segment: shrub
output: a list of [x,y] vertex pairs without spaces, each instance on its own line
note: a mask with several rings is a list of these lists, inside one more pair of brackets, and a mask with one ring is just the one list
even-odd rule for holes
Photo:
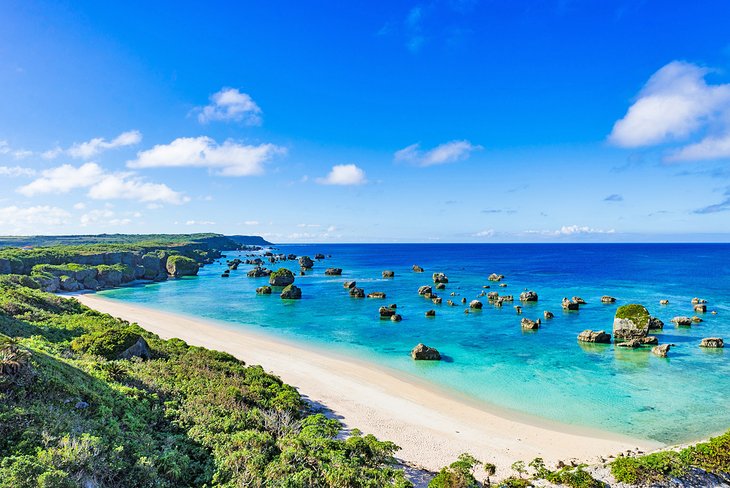
[[129,327],[120,329],[106,329],[85,334],[75,339],[71,343],[71,348],[76,352],[89,354],[103,357],[110,360],[115,359],[124,351],[136,343],[140,337],[137,329]]

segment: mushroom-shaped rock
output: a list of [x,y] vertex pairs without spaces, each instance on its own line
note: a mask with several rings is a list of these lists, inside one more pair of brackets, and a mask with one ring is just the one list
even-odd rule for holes
[[350,288],[349,293],[350,296],[356,298],[363,298],[365,297],[365,293],[363,289],[356,287],[352,287],[354,288]]
[[392,309],[388,307],[383,306],[379,308],[379,314],[381,319],[388,319],[392,317],[396,312]]
[[572,301],[579,304],[580,305],[586,304],[586,301],[580,297],[576,296],[572,296]]
[[325,275],[332,276],[339,276],[343,273],[341,268],[327,268],[325,271]]
[[707,311],[707,307],[705,303],[701,303],[699,304],[695,304],[693,308],[694,312],[704,313]]
[[284,287],[293,283],[295,280],[294,274],[288,269],[284,268],[280,268],[269,275],[269,285],[274,286]]
[[692,318],[684,316],[676,316],[671,319],[671,322],[675,323],[678,326],[691,326],[692,324]]
[[436,285],[436,289],[440,290],[444,290],[446,287],[444,283],[437,283]]
[[413,272],[417,272],[420,273],[424,272],[424,270],[421,266],[415,265],[413,265],[412,268]]
[[538,301],[538,294],[534,291],[529,290],[531,291],[525,291],[520,294],[520,301],[527,302],[533,302]]
[[440,297],[434,296],[436,297],[432,297],[432,301],[433,303],[438,305],[442,304],[442,298]]
[[448,277],[443,273],[438,272],[440,273],[433,273],[432,278],[435,284],[436,283],[448,283]]
[[393,278],[395,275],[394,271],[390,270],[384,270],[382,273],[382,277],[385,278]]
[[563,298],[561,304],[563,309],[566,310],[571,311],[575,311],[579,310],[579,303],[578,303],[567,298]]
[[367,298],[376,298],[385,299],[386,297],[386,293],[382,292],[372,292],[367,295]]
[[291,284],[283,289],[280,295],[281,299],[301,299],[302,295],[301,289],[295,285]]
[[488,280],[491,281],[497,282],[502,280],[503,278],[504,280],[504,275],[493,273],[490,276],[489,274]]
[[271,294],[272,292],[272,290],[270,286],[261,286],[263,287],[259,287],[256,289],[256,293],[259,294],[263,295],[266,294]]
[[177,277],[198,275],[199,265],[194,259],[179,255],[175,255],[168,258],[166,264],[166,268],[169,275]]
[[523,330],[537,330],[540,326],[541,323],[540,319],[534,320],[533,320],[526,318],[522,318],[521,322],[521,326]]
[[390,318],[390,320],[394,322],[398,322],[402,321],[402,317],[400,314],[394,313]]
[[351,289],[355,287],[356,287],[357,284],[356,281],[345,281],[343,285],[345,289]]
[[487,293],[487,299],[490,300],[497,300],[499,297],[499,293],[497,292],[491,292]]
[[321,260],[325,259],[325,258],[324,254],[320,253],[315,254],[315,260]]
[[660,305],[667,305],[669,304],[669,300],[667,299],[663,299],[661,300],[660,301]]
[[430,294],[432,293],[432,289],[431,286],[427,285],[426,285],[419,287],[418,292],[419,295],[423,295]]
[[552,312],[548,311],[544,311],[544,313],[543,314],[545,319],[550,319],[554,318],[554,314]]
[[692,299],[691,302],[694,305],[699,304],[703,304],[707,303],[707,300],[696,297]]
[[469,303],[469,307],[472,309],[481,309],[483,308],[483,304],[481,301],[477,300],[473,300]]
[[714,337],[710,337],[708,338],[703,338],[700,343],[700,347],[707,348],[724,348],[724,342],[722,338]]
[[611,296],[605,295],[601,297],[601,302],[607,304],[612,304],[616,302],[616,298]]
[[602,330],[598,331],[594,331],[589,329],[585,330],[578,335],[578,341],[582,342],[595,343],[603,343],[608,344],[611,340],[611,335]]
[[432,309],[427,311],[426,310],[425,315],[427,317],[435,317],[436,315],[436,311]]
[[411,352],[411,357],[415,360],[440,360],[441,358],[439,351],[434,348],[429,347],[421,343],[419,343]]
[[649,330],[656,330],[663,329],[664,325],[663,321],[656,317],[651,317],[649,323]]
[[649,328],[650,315],[646,308],[639,304],[628,304],[620,307],[616,310],[613,326],[613,336],[616,341],[627,341],[633,339],[639,339],[647,336]]
[[257,266],[247,272],[247,276],[250,277],[254,278],[263,277],[269,276],[271,274],[271,270]]
[[314,262],[312,260],[309,256],[303,256],[299,258],[299,263],[302,268],[307,269],[311,268],[314,266]]
[[651,350],[654,355],[661,357],[667,357],[667,353],[669,352],[670,348],[670,344],[664,344],[660,345],[654,346]]

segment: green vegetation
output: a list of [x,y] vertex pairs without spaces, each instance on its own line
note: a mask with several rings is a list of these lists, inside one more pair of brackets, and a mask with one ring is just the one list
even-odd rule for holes
[[646,326],[651,318],[649,313],[645,307],[639,304],[628,304],[619,307],[616,312],[615,317],[621,319],[630,319],[637,327],[641,328]]
[[726,476],[730,475],[730,431],[722,435],[705,442],[676,451],[663,451],[641,456],[617,458],[611,465],[611,472],[618,481],[633,484],[642,484],[665,481],[669,478],[678,478],[687,474],[691,468],[698,468],[713,473],[722,473]]
[[[78,303],[20,285],[12,276],[0,281],[0,461],[0,488],[89,486],[112,487],[248,486],[255,487],[410,487],[402,471],[392,466],[396,445],[353,431],[345,441],[338,438],[341,428],[339,422],[310,411],[295,389],[255,366],[248,366],[228,354],[189,346],[179,339],[163,340],[134,325],[94,311]],[[141,335],[149,345],[153,359],[116,360],[119,351]]]
[[179,255],[172,255],[167,258],[166,267],[169,274],[175,276],[188,276],[197,274],[198,270],[198,264],[194,259]]
[[[208,233],[198,233],[196,234],[149,234],[145,235],[131,234],[72,235],[64,236],[0,236],[0,247],[23,247],[27,246],[38,247],[67,246],[97,246],[101,248],[108,246],[116,246],[128,250],[133,246],[144,248],[153,248],[170,247],[193,244],[203,244],[223,250],[233,249],[240,239],[232,240],[220,234]],[[257,236],[235,236],[253,239]]]
[[[428,488],[478,488],[482,486],[476,479],[474,475],[474,469],[482,463],[467,453],[459,455],[459,458],[448,467],[443,468],[429,483]],[[490,476],[493,475],[495,470],[494,465],[488,464],[484,468]]]

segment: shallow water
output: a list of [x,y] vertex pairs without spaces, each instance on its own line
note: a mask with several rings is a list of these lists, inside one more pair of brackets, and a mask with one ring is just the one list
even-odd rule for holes
[[[491,404],[550,419],[670,443],[699,439],[730,428],[730,350],[708,350],[697,347],[702,337],[717,336],[730,340],[730,244],[590,244],[586,245],[416,244],[279,245],[280,252],[314,256],[317,252],[332,255],[303,277],[297,276],[296,283],[303,291],[302,301],[283,301],[277,295],[257,296],[254,289],[268,283],[268,278],[247,278],[244,264],[227,279],[220,278],[226,261],[202,268],[199,276],[101,292],[105,296],[166,310],[225,321],[283,337],[315,344],[410,373]],[[614,312],[619,305],[633,302],[643,304],[666,324],[664,330],[655,332],[661,343],[674,343],[667,359],[654,356],[647,348],[628,350],[608,345],[580,345],[575,338],[582,329],[611,330]],[[540,318],[545,309],[556,315],[535,332],[523,332],[513,306],[524,289],[536,290],[540,301],[523,305],[523,317]],[[514,295],[516,301],[499,309],[484,303],[483,311],[465,314],[460,298],[475,299],[485,285],[492,285],[490,291]],[[676,328],[669,320],[676,315],[693,315],[690,299],[696,295],[708,300],[708,313],[700,314],[705,322],[688,328]],[[446,290],[438,292],[445,303],[436,306],[416,293],[419,286],[432,283],[432,272],[444,272],[450,278]],[[437,348],[446,358],[440,362],[413,362],[408,353],[418,341]],[[354,279],[367,292],[386,291],[387,299],[351,299],[341,283]],[[378,307],[396,302],[403,322],[379,321]],[[577,312],[562,312],[560,299],[576,295],[589,302]],[[492,272],[505,274],[506,289],[486,280]],[[331,277],[323,275],[326,267],[343,267],[343,276]],[[602,294],[617,297],[617,304],[601,304]],[[395,270],[395,279],[380,278],[384,269]],[[412,273],[413,263],[425,267],[425,273]],[[438,311],[435,319],[423,316],[429,308]],[[282,263],[298,274],[298,262]],[[447,298],[458,303],[454,308],[446,304]],[[670,305],[659,306],[662,298],[669,299]],[[244,255],[230,252],[227,259]]]

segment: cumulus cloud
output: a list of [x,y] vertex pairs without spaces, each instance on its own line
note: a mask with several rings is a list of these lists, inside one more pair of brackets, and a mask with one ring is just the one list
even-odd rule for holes
[[216,223],[212,221],[202,220],[189,220],[185,222],[185,225],[192,226],[202,226],[215,225]]
[[492,229],[487,229],[475,233],[471,236],[476,237],[492,237],[495,235],[495,231]]
[[467,159],[474,151],[482,149],[482,146],[474,145],[466,140],[455,140],[437,146],[432,149],[423,151],[419,143],[413,144],[396,152],[393,159],[398,162],[405,162],[424,167],[449,163]]
[[201,123],[207,123],[211,121],[242,121],[248,125],[260,125],[262,121],[261,116],[262,111],[259,106],[255,103],[251,96],[234,88],[224,88],[210,96],[210,104],[206,106],[199,108],[198,121]]
[[680,148],[670,154],[667,160],[680,161],[730,157],[730,84],[708,84],[704,78],[711,70],[690,63],[674,61],[661,68],[650,78],[624,117],[616,122],[608,140],[618,146],[631,148],[649,146],[671,142],[685,141],[699,133],[705,133],[702,139]]
[[248,221],[244,221],[243,224],[249,226],[256,226],[260,224],[259,221],[253,220],[246,220]]
[[204,167],[218,170],[218,174],[226,176],[246,176],[263,174],[266,163],[276,156],[286,154],[286,148],[271,144],[249,145],[240,144],[229,140],[219,145],[210,137],[202,136],[193,138],[178,138],[167,144],[156,145],[151,149],[139,152],[136,160],[129,161],[127,165],[132,168],[173,167]]
[[23,232],[34,231],[39,226],[60,226],[66,224],[70,215],[66,210],[53,206],[37,206],[27,207],[9,206],[0,208],[0,227],[5,232]]
[[343,164],[341,165],[334,165],[329,173],[325,177],[319,178],[316,180],[319,184],[328,185],[338,185],[342,186],[357,185],[367,183],[365,171],[354,164]]
[[612,194],[607,196],[602,200],[609,202],[619,202],[623,201],[623,199],[622,195],[618,194]]
[[145,202],[160,202],[178,204],[185,202],[188,198],[164,184],[149,183],[133,173],[108,173],[96,163],[86,163],[78,167],[67,164],[43,171],[40,177],[28,184],[16,189],[20,193],[29,197],[41,194],[64,194],[76,189],[87,188],[89,197],[98,200],[121,199],[135,200]]
[[[98,137],[82,143],[77,143],[70,147],[67,152],[70,156],[80,159],[89,159],[106,150],[138,144],[142,139],[142,134],[136,130],[123,132],[111,141]],[[43,155],[46,159],[52,159],[53,156],[61,153],[56,149],[44,152]]]
[[115,212],[109,209],[95,209],[83,214],[80,218],[80,225],[84,227],[91,225],[96,225],[117,227],[130,224],[132,220],[126,217],[122,218],[116,216]]
[[30,177],[35,175],[36,173],[35,169],[16,166],[11,167],[5,166],[0,166],[0,176],[19,177]]
[[545,236],[552,236],[556,237],[563,236],[590,235],[588,234],[611,234],[615,233],[615,229],[600,229],[587,226],[569,225],[571,226],[563,226],[559,229],[555,230],[529,230],[524,232],[527,234],[533,234]]

